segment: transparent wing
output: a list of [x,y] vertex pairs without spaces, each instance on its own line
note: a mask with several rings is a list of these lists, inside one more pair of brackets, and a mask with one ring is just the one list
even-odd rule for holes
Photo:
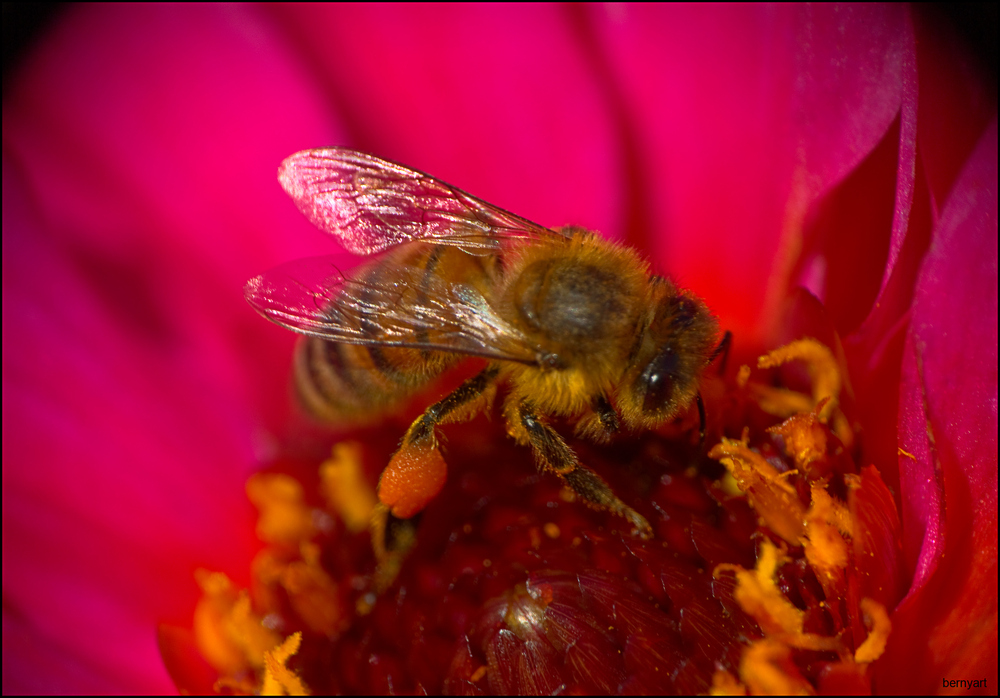
[[462,247],[471,253],[483,254],[501,249],[506,240],[542,240],[565,241],[567,236],[501,209],[426,174],[364,153],[341,148],[302,151],[289,157],[279,167],[279,181],[301,211],[320,229],[337,237],[346,249],[356,254],[372,254],[406,241],[425,240]]
[[403,297],[413,288],[399,279],[422,278],[424,268],[400,266],[394,269],[393,279],[371,281],[355,271],[348,275],[341,273],[330,256],[298,260],[282,265],[250,280],[244,288],[245,298],[264,317],[290,330],[335,342],[437,350],[530,364],[538,363],[537,353],[518,330],[501,319],[480,292],[470,285],[454,283],[435,277],[426,281],[418,302]]

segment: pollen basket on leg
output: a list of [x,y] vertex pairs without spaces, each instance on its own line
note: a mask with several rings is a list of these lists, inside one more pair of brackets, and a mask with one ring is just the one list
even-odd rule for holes
[[405,445],[395,454],[383,473],[379,482],[378,495],[380,501],[390,508],[392,514],[398,518],[409,518],[422,510],[432,498],[440,492],[446,480],[447,466],[436,445],[428,444]]

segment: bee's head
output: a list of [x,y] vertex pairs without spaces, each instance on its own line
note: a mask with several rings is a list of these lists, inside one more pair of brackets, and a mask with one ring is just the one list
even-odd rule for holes
[[690,406],[697,394],[700,375],[707,364],[718,341],[718,323],[700,299],[676,289],[668,279],[656,278],[653,283],[649,323],[636,345],[619,388],[617,400],[624,419],[634,426],[652,427],[678,415]]

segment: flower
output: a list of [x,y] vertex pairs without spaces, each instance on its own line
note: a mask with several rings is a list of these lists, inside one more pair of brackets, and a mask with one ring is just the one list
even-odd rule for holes
[[[187,625],[198,594],[191,577],[198,566],[224,570],[243,587],[257,543],[242,487],[250,472],[289,447],[286,382],[293,338],[263,323],[242,303],[242,282],[279,261],[334,251],[296,212],[273,181],[278,161],[302,148],[344,143],[418,167],[546,225],[576,222],[637,246],[711,305],[742,347],[768,347],[809,330],[842,336],[868,461],[877,463],[903,515],[902,598],[885,655],[874,667],[874,689],[931,691],[943,680],[985,675],[996,687],[996,101],[956,43],[924,16],[896,7],[599,8],[595,7],[85,7],[68,9],[4,90],[4,487],[4,690],[73,693],[172,690],[154,641],[158,622]],[[825,305],[828,322],[818,323],[814,299],[790,290],[802,283]]]

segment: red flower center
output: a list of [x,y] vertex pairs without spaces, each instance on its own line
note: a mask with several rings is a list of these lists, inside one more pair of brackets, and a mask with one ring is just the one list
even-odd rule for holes
[[853,431],[837,400],[843,381],[832,352],[814,340],[800,340],[760,359],[761,369],[795,361],[806,365],[810,394],[750,380],[745,366],[730,386],[710,377],[704,387],[717,445],[706,454],[691,420],[601,446],[578,442],[574,447],[655,529],[652,540],[635,537],[622,517],[588,508],[554,477],[537,473],[528,454],[485,418],[446,430],[450,478],[417,520],[392,520],[390,562],[377,567],[367,531],[379,466],[387,462],[400,428],[391,422],[357,433],[314,472],[288,459],[248,482],[248,495],[261,511],[257,535],[268,544],[252,565],[253,587],[240,592],[223,575],[204,572],[198,577],[205,594],[195,614],[195,645],[217,674],[216,688],[328,693],[699,693],[715,689],[789,692],[867,689],[867,666],[881,655],[890,628],[886,610],[899,598],[895,559],[899,524],[891,497],[873,466],[858,473],[852,458]]

